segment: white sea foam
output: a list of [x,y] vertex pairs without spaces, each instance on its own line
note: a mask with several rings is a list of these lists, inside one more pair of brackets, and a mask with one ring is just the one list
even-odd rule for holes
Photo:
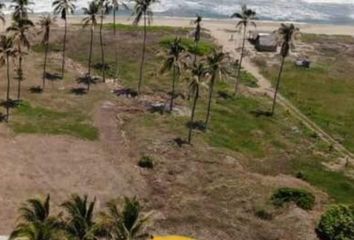
[[[327,21],[331,22],[342,21],[349,21],[353,19],[354,9],[354,0],[160,0],[160,3],[154,5],[153,9],[157,14],[179,16],[195,16],[195,14],[200,13],[207,17],[227,17],[240,9],[240,4],[245,3],[250,7],[256,10],[258,16],[263,19],[286,20],[313,21]],[[32,7],[35,13],[48,12],[52,12],[52,0],[33,0],[34,4]],[[77,0],[75,4],[79,10],[86,6],[89,0]],[[1,2],[5,2],[8,8],[10,4],[11,0],[0,0]]]

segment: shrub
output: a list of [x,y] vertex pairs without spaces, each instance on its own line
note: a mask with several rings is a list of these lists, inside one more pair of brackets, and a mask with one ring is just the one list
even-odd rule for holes
[[153,159],[151,157],[147,156],[143,156],[140,160],[139,159],[138,166],[142,168],[153,169],[154,165],[153,163]]
[[264,209],[259,209],[255,211],[255,215],[259,218],[263,220],[272,220],[273,218],[273,217],[272,213],[271,213]]
[[291,202],[293,202],[299,207],[306,210],[309,210],[313,208],[315,202],[315,198],[313,194],[305,190],[300,189],[286,188],[280,188],[272,195],[271,199],[274,205],[278,206],[282,206],[286,203]]
[[316,229],[316,231],[320,239],[325,240],[354,240],[354,205],[334,205],[327,210],[321,217],[320,221]]

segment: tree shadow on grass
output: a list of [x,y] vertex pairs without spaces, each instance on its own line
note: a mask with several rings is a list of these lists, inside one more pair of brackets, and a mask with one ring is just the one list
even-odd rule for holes
[[181,139],[183,138],[178,137],[178,138],[173,139],[173,143],[174,142],[176,143],[178,147],[183,147],[185,145],[190,145],[187,140]]
[[98,83],[99,79],[98,77],[95,77],[88,74],[84,74],[86,75],[81,76],[76,79],[77,83],[86,85],[88,88],[92,85],[94,85]]
[[2,113],[0,113],[0,122],[6,122],[7,118],[7,115]]
[[271,111],[259,110],[260,109],[256,110],[253,110],[249,112],[256,117],[261,117],[263,116],[268,117],[272,117],[273,115]]
[[93,65],[94,68],[98,70],[104,70],[106,71],[110,69],[110,68],[109,64],[105,63],[106,64],[99,63],[97,63]]
[[124,96],[130,98],[134,98],[138,96],[138,92],[136,90],[129,88],[119,88],[121,89],[117,89],[113,90],[113,94],[115,94],[117,96]]
[[205,122],[201,121],[195,121],[193,122],[189,121],[186,125],[186,126],[188,129],[191,128],[194,130],[198,130],[204,132],[206,131],[206,127]]
[[30,87],[29,91],[34,94],[40,94],[44,91],[43,90],[41,86],[34,86]]
[[46,72],[45,74],[45,78],[48,80],[53,82],[56,81],[62,80],[62,76],[60,74],[56,73],[52,73]]
[[83,87],[76,87],[75,89],[75,87],[70,90],[70,91],[72,94],[79,95],[79,96],[87,94],[87,89]]
[[234,96],[226,91],[218,91],[217,93],[218,97],[226,100],[228,99],[232,99],[233,97]]

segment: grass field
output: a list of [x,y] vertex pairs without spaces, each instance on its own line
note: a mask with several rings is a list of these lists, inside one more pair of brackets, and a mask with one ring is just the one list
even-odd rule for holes
[[[274,209],[270,200],[272,193],[279,187],[298,187],[313,192],[316,196],[316,210],[321,211],[326,203],[353,203],[354,181],[343,172],[330,171],[322,164],[338,160],[337,153],[281,107],[273,118],[261,114],[270,107],[271,101],[263,96],[244,95],[233,97],[234,76],[217,81],[209,128],[206,132],[194,131],[192,146],[178,147],[174,140],[178,138],[185,139],[187,135],[188,112],[183,114],[152,113],[147,110],[148,103],[166,100],[171,87],[171,77],[170,73],[158,74],[167,50],[165,45],[176,36],[182,37],[186,48],[192,48],[191,40],[186,37],[190,29],[155,27],[148,28],[147,51],[142,97],[137,99],[117,97],[111,93],[112,88],[119,86],[136,88],[141,52],[141,35],[139,29],[119,24],[118,65],[118,85],[100,83],[93,85],[89,94],[75,95],[70,90],[78,86],[76,79],[87,66],[89,31],[73,25],[68,37],[68,54],[71,60],[67,62],[67,71],[64,80],[49,82],[46,91],[41,94],[33,94],[28,91],[29,87],[40,83],[41,70],[43,59],[43,49],[38,45],[34,46],[30,61],[25,61],[28,79],[24,83],[24,103],[12,111],[10,126],[14,133],[64,135],[72,136],[71,141],[82,139],[79,143],[88,147],[75,149],[75,162],[83,155],[92,149],[92,158],[98,161],[88,167],[95,177],[101,178],[105,169],[94,170],[102,164],[112,164],[110,170],[117,178],[108,189],[124,189],[141,188],[147,208],[158,212],[156,225],[165,232],[174,232],[207,239],[211,232],[221,239],[232,239],[236,236],[245,236],[244,239],[277,239],[274,234],[280,231],[284,234],[297,236],[299,231],[309,228],[312,235],[314,217],[309,213],[298,212],[291,208]],[[313,79],[311,86],[296,88],[285,80],[283,92],[293,100],[299,98],[298,105],[305,100],[308,104],[319,101],[313,97],[313,102],[307,102],[310,97],[310,87],[315,90],[322,81]],[[55,73],[60,71],[60,51],[62,32],[56,28],[53,32],[48,72]],[[328,73],[325,65],[317,64],[310,71],[295,69],[288,63],[284,76],[295,74],[294,80],[301,74],[301,80],[321,78]],[[117,71],[114,61],[112,26],[106,26],[105,33],[106,61],[109,65],[108,76],[113,77]],[[205,120],[208,90],[203,88],[197,108],[196,120]],[[216,47],[210,37],[205,34],[199,50],[200,55],[209,53]],[[154,169],[144,171],[136,166],[142,156],[148,156],[154,163]],[[257,81],[250,73],[242,72],[242,84],[249,87],[257,87]],[[99,37],[96,32],[95,39],[93,65],[100,63]],[[182,76],[178,84],[178,92],[186,93],[187,81]],[[178,99],[176,103],[177,108],[188,109],[190,101]],[[258,212],[265,212],[273,217],[267,220],[259,219]],[[344,89],[338,89],[338,99],[344,100],[343,93],[350,94]],[[318,114],[327,113],[323,108],[310,106]],[[274,65],[267,74],[271,78],[277,69]],[[120,185],[119,178],[126,180],[131,186]],[[84,184],[94,182],[86,174]],[[324,94],[333,88],[318,90]],[[340,105],[341,111],[350,109]],[[100,75],[100,70],[95,68],[95,74]],[[85,155],[80,164],[87,162]],[[317,37],[310,36],[309,43]],[[329,199],[321,191],[328,193]],[[302,226],[296,226],[300,221]],[[329,97],[326,101],[334,100]]]
[[[305,176],[305,180],[329,193],[334,200],[345,203],[353,201],[352,196],[354,192],[354,181],[343,174],[326,170],[320,163],[330,161],[337,157],[330,147],[318,139],[314,134],[299,123],[283,110],[273,118],[256,114],[269,108],[270,104],[269,99],[242,96],[237,98],[232,97],[233,80],[229,79],[218,83],[216,92],[227,92],[231,97],[226,99],[220,97],[214,102],[210,128],[207,133],[196,133],[196,142],[201,141],[223,151],[242,154],[243,164],[248,168],[253,171],[268,175],[287,174],[295,176],[300,172]],[[309,115],[327,130],[328,127],[338,134],[334,119],[339,119],[336,115],[338,106],[345,116],[348,112],[349,106],[335,104],[334,97],[327,92],[333,90],[333,86],[345,86],[344,83],[332,81],[332,87],[324,85],[318,89],[318,85],[328,81],[327,77],[329,69],[319,63],[309,70],[295,68],[291,64],[287,64],[284,75],[284,86],[282,90],[290,99],[295,101],[305,113]],[[148,43],[144,87],[144,92],[161,94],[170,90],[170,74],[160,75],[158,71],[162,63],[165,47],[173,38],[170,34],[182,37],[185,48],[193,48],[192,41],[184,37],[189,30],[167,27],[148,27]],[[137,83],[141,46],[139,30],[130,26],[118,25],[119,37],[118,51],[119,55],[119,78],[123,85],[135,88]],[[135,120],[142,126],[148,129],[155,129],[159,125],[158,131],[184,137],[186,133],[186,126],[180,122],[188,122],[188,117],[171,117],[151,115],[149,114]],[[85,65],[87,61],[89,31],[80,29],[74,33],[70,33],[70,38],[76,40],[69,42],[68,48],[69,56]],[[114,51],[107,51],[108,46],[112,46],[111,31],[105,34],[106,60],[110,67],[109,72],[111,77],[116,71],[114,64]],[[204,35],[204,39],[199,46],[199,55],[209,54],[215,47],[208,36]],[[251,87],[257,87],[257,81],[252,75],[246,72],[242,72],[242,84]],[[202,99],[198,107],[198,120],[204,120],[205,115],[207,90],[204,90]],[[79,126],[72,134],[83,134],[83,138],[94,139],[96,135],[95,130],[88,127],[84,132]],[[98,43],[98,34],[95,35],[94,64],[100,62],[100,51]],[[274,78],[277,69],[275,65],[269,69],[262,69],[269,78]],[[55,46],[60,45],[60,38],[53,43],[53,51],[57,51]],[[336,96],[344,99],[343,93],[350,93],[343,89]],[[183,92],[185,83],[180,81],[179,90]],[[307,36],[309,44],[317,37]],[[323,107],[326,102],[330,105],[329,110]],[[315,155],[317,151],[325,153],[321,156]],[[178,104],[185,104],[183,100],[178,100]],[[344,143],[351,143],[349,137]],[[329,179],[338,179],[338,181],[329,181]],[[112,29],[112,25],[105,28]],[[84,137],[87,133],[91,137]],[[336,124],[341,127],[341,122]],[[97,69],[96,73],[101,74]]]
[[[352,51],[354,48],[354,38],[347,36],[306,35],[305,34],[302,41],[313,46],[313,50],[304,53],[314,60],[311,69],[304,69],[296,67],[292,60],[286,64],[281,85],[281,92],[288,98],[304,113],[350,150],[354,152],[354,125],[352,120],[354,117],[353,103],[354,105],[354,83],[353,78],[354,70],[354,58]],[[274,81],[277,75],[278,65],[269,66],[263,65],[263,73],[270,79]]]

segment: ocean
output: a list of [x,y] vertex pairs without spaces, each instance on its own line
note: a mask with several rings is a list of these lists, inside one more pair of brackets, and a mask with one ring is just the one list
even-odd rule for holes
[[[259,19],[264,20],[295,21],[314,23],[350,24],[354,24],[354,0],[160,0],[160,2],[154,5],[153,9],[156,15],[180,17],[193,17],[199,14],[208,18],[228,18],[232,13],[240,10],[240,5],[244,3],[256,11]],[[50,12],[52,0],[33,0],[33,9],[34,13],[39,13]],[[82,7],[87,6],[88,0],[76,0],[77,14],[80,14]],[[9,7],[11,0],[0,0]],[[121,15],[128,15],[128,12],[122,12]],[[9,10],[4,11],[8,12]]]

